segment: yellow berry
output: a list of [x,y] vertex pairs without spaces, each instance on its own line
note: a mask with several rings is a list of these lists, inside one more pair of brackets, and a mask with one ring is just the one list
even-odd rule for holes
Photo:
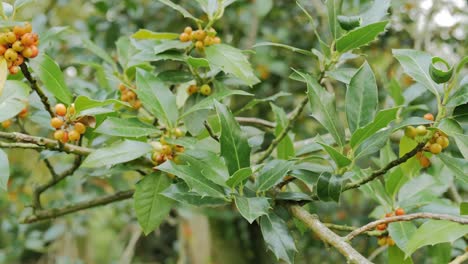
[[420,125],[416,127],[416,131],[417,135],[422,136],[426,135],[427,133],[427,129],[424,125]]
[[409,127],[406,127],[405,131],[405,135],[410,138],[414,138],[417,134],[416,128],[412,126],[407,126]]
[[65,105],[60,103],[55,106],[55,113],[60,116],[65,116],[65,115],[67,111],[67,109]]
[[431,153],[435,154],[439,154],[442,150],[442,146],[440,144],[436,143],[432,144],[431,144],[429,149]]
[[211,91],[211,87],[207,84],[205,84],[201,86],[200,89],[200,93],[206,96],[210,95],[212,90]]
[[72,141],[77,141],[79,140],[81,136],[79,132],[75,130],[73,130],[69,132],[69,140]]
[[213,44],[221,44],[221,39],[219,37],[215,37],[213,40]]
[[161,152],[163,154],[168,155],[172,153],[172,150],[170,146],[168,145],[162,145]]
[[55,118],[52,118],[50,122],[51,126],[57,129],[61,127],[64,123],[65,122],[61,119],[57,117],[53,117]]
[[16,60],[18,56],[18,54],[14,49],[10,48],[6,50],[4,56],[7,61],[11,61],[12,62]]
[[11,126],[12,122],[9,118],[8,120],[3,121],[1,124],[3,128],[9,128]]
[[78,122],[74,124],[74,129],[80,134],[84,134],[86,131],[86,126],[82,123]]
[[441,136],[437,138],[436,143],[440,145],[443,149],[447,148],[449,144],[449,140],[448,138],[444,136]]
[[203,41],[199,41],[201,40],[197,41],[195,44],[195,46],[198,50],[202,50],[204,49],[204,45]]
[[15,33],[11,32],[7,32],[9,33],[6,33],[6,40],[9,44],[13,44],[16,40],[17,42],[17,37]]
[[186,28],[185,26],[184,33],[185,33],[189,35],[189,37],[193,30],[191,27],[187,26]]
[[186,42],[190,41],[190,35],[184,32],[185,33],[180,34],[179,39],[181,42]]

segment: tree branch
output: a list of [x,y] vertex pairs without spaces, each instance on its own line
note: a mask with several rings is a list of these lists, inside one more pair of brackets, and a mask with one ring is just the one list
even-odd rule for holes
[[220,141],[218,136],[216,135],[211,127],[205,119],[204,123],[203,123],[211,138],[212,138],[216,141],[218,142]]
[[109,204],[112,203],[128,199],[133,196],[134,190],[129,190],[125,191],[121,191],[114,194],[110,195],[103,196],[92,200],[78,203],[74,204],[64,207],[45,210],[36,211],[33,215],[28,216],[20,220],[20,223],[27,224],[52,219],[72,213],[87,209]]
[[301,207],[297,205],[291,205],[290,209],[293,215],[304,223],[323,241],[329,244],[335,248],[347,259],[349,263],[362,263],[369,264],[372,263],[368,260],[358,252],[341,237],[334,233],[321,222],[319,220],[316,216],[312,215],[307,211]]
[[[331,223],[324,223],[325,226],[331,229],[339,231],[348,231],[350,232],[356,230],[358,227],[342,225],[339,225]],[[370,231],[366,231],[363,233],[369,236],[380,236],[384,235],[388,233],[387,231],[372,230]]]
[[373,229],[377,227],[378,225],[401,221],[410,221],[416,219],[426,219],[445,220],[455,222],[462,224],[468,224],[468,218],[461,217],[450,215],[443,214],[425,213],[415,213],[406,215],[389,217],[377,220],[369,223],[355,230],[350,233],[345,237],[346,241],[350,241],[351,240],[358,235],[362,233]]
[[463,254],[458,256],[453,260],[448,264],[460,264],[465,263],[466,260],[468,260],[468,252],[466,252]]
[[[14,141],[24,143],[30,143],[27,145],[22,144],[16,145],[5,145],[8,147],[26,148],[37,149],[47,149],[65,152],[68,153],[80,155],[84,155],[85,156],[90,154],[94,150],[91,149],[71,144],[62,144],[57,141],[48,138],[32,136],[25,134],[15,132],[9,133],[0,131],[0,138],[8,139]],[[1,147],[6,144],[8,143],[2,143]]]
[[263,126],[269,128],[275,128],[276,126],[276,124],[274,123],[263,119],[251,117],[236,117],[235,119],[240,123],[249,124],[253,124]]
[[55,115],[53,111],[46,95],[45,94],[38,85],[37,82],[32,76],[30,72],[26,63],[24,63],[20,65],[20,67],[22,72],[25,77],[29,82],[32,89],[37,93],[41,100],[44,106],[46,111],[48,112],[51,117],[54,117]]

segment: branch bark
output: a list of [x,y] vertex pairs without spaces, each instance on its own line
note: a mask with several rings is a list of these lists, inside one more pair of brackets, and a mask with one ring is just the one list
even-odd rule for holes
[[426,213],[415,213],[406,215],[389,217],[371,222],[355,230],[348,234],[345,238],[346,241],[351,241],[355,237],[360,234],[371,230],[375,228],[381,224],[386,224],[394,222],[405,221],[409,221],[417,219],[426,219],[445,220],[455,222],[462,224],[468,224],[468,218],[455,216],[451,215],[442,214]]
[[20,65],[20,67],[22,72],[25,77],[29,82],[31,87],[39,96],[44,106],[46,111],[48,112],[51,117],[54,117],[55,115],[52,109],[47,97],[40,87],[38,86],[37,82],[32,76],[30,72],[26,63],[24,63]]
[[301,207],[297,205],[291,205],[290,209],[293,215],[304,223],[323,241],[329,244],[335,248],[347,259],[349,263],[356,263],[360,264],[363,263],[367,264],[372,263],[368,260],[358,252],[341,237],[334,233],[321,222],[320,221],[317,216],[312,215],[307,211]]
[[240,123],[249,124],[253,124],[263,126],[269,128],[275,128],[276,126],[276,124],[274,123],[263,119],[251,117],[236,117],[235,119]]
[[45,210],[36,211],[33,215],[28,216],[20,220],[20,223],[27,224],[52,219],[79,211],[96,207],[128,199],[133,196],[134,190],[128,190],[126,191],[121,191],[111,195],[104,196],[88,201],[78,203],[74,204],[64,207]]

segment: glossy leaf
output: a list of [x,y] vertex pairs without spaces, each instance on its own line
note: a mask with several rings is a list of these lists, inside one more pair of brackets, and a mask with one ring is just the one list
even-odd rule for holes
[[189,18],[193,20],[198,23],[201,23],[202,21],[196,18],[186,10],[186,9],[179,5],[172,2],[173,1],[167,0],[157,0],[160,2],[172,8],[182,14],[185,18]]
[[468,226],[453,222],[441,220],[429,220],[419,227],[408,242],[406,247],[404,251],[408,257],[410,255],[415,251],[420,248],[427,245],[434,245],[439,243],[452,242],[468,233]]
[[233,174],[226,182],[226,183],[229,187],[233,188],[242,183],[249,178],[252,174],[253,173],[251,168],[249,167],[244,168],[240,169]]
[[208,179],[217,184],[223,186],[227,187],[226,182],[229,176],[229,174],[223,159],[213,152],[202,150],[196,149],[198,150],[188,150],[180,154],[180,158],[191,166],[193,170],[197,170]]
[[359,15],[362,19],[362,26],[378,22],[386,18],[391,2],[391,0],[373,0],[372,4],[367,10],[360,14]]
[[328,19],[330,30],[334,39],[338,38],[340,33],[340,28],[337,19],[339,12],[339,0],[327,0],[326,4],[328,13]]
[[260,42],[262,43],[258,43],[253,46],[255,48],[265,46],[270,46],[283,48],[291,51],[294,52],[308,56],[313,57],[315,57],[315,54],[307,50],[300,49],[295,47],[279,43],[267,42]]
[[468,215],[468,202],[463,202],[461,203],[460,204],[460,215]]
[[206,58],[210,63],[211,68],[218,68],[227,74],[231,74],[243,81],[244,81],[246,85],[250,86],[254,85],[261,81],[254,75],[252,67],[249,62],[246,56],[240,50],[225,44],[217,44],[206,48],[205,52],[206,54]]
[[156,32],[146,29],[139,29],[137,32],[132,35],[133,38],[138,39],[154,39],[158,40],[165,39],[177,39],[179,36],[180,35],[176,33],[160,32]]
[[362,143],[356,150],[355,155],[355,159],[357,160],[363,158],[380,150],[386,143],[391,134],[391,129],[386,129],[381,131],[380,131],[371,136]]
[[82,95],[77,97],[74,103],[75,106],[76,116],[81,116],[83,111],[91,109],[96,108],[102,107],[114,104],[117,104],[129,107],[131,106],[126,103],[115,99],[109,99],[101,101],[95,100],[90,98]]
[[62,72],[58,64],[51,58],[46,54],[41,54],[33,60],[31,60],[30,65],[34,72],[39,78],[42,82],[47,90],[52,94],[59,100],[67,105],[71,104],[72,100],[72,96],[70,91],[66,85],[64,77]]
[[329,173],[323,173],[318,179],[316,185],[317,196],[318,196],[320,200],[325,201],[332,201],[339,202],[342,188],[342,181],[334,175],[332,175]]
[[352,78],[356,73],[358,70],[359,69],[351,68],[338,68],[331,71],[327,71],[326,74],[327,76],[332,78],[343,83],[348,84],[349,84]]
[[318,142],[323,148],[330,156],[335,162],[335,163],[339,169],[340,168],[348,166],[350,163],[351,165],[351,160],[349,159],[334,148],[323,143]]
[[86,158],[81,166],[87,168],[95,168],[113,165],[130,161],[138,158],[144,155],[152,150],[152,147],[148,144],[143,142],[127,140],[123,140],[125,141],[117,142],[110,146],[101,148],[94,151]]
[[138,88],[135,91],[145,107],[149,111],[164,124],[170,128],[175,127],[178,116],[178,111],[176,103],[176,97],[164,83],[151,73],[138,68],[136,75],[136,83]]
[[453,136],[460,152],[463,156],[464,158],[468,160],[468,135],[462,134],[454,134]]
[[437,95],[440,89],[440,85],[435,83],[430,76],[429,71],[429,66],[431,65],[432,57],[428,54],[424,52],[415,50],[403,49],[394,49],[393,54],[401,64],[406,74],[412,77],[413,79],[421,84],[433,94]]
[[221,144],[221,154],[224,158],[230,174],[231,175],[240,169],[247,167],[250,167],[250,153],[251,149],[246,138],[243,134],[238,123],[237,122],[231,112],[226,106],[215,101],[215,106],[221,127],[220,146]]
[[25,108],[29,93],[30,89],[25,83],[18,81],[9,80],[5,82],[5,88],[3,92],[0,96],[0,122],[7,120],[16,116],[21,110]]
[[348,123],[351,133],[354,133],[357,129],[365,126],[373,120],[378,104],[378,94],[376,80],[373,72],[367,61],[366,61],[352,78],[347,88],[345,104],[346,106],[346,112]]
[[0,189],[7,191],[8,182],[10,175],[10,170],[8,157],[6,153],[1,149],[0,150]]
[[343,128],[336,112],[335,100],[335,96],[327,91],[313,78],[310,75],[298,72],[297,73],[307,82],[308,90],[308,95],[309,99],[312,109],[312,116],[322,124],[331,134],[339,146],[344,146],[345,142],[344,128]]
[[399,247],[395,246],[389,246],[388,249],[388,263],[391,264],[413,264],[413,261],[411,257],[406,258],[405,254]]
[[348,32],[348,33],[337,39],[336,43],[336,47],[337,51],[343,53],[360,47],[366,45],[375,40],[378,35],[384,31],[388,21],[379,22],[360,27]]
[[293,238],[289,232],[286,224],[280,217],[273,213],[266,216],[262,216],[260,219],[260,226],[263,237],[267,245],[269,250],[273,252],[278,260],[281,259],[288,263],[293,263],[296,250],[295,244]]
[[221,206],[227,204],[226,200],[221,198],[205,196],[204,197],[199,194],[195,192],[191,192],[188,187],[185,183],[181,182],[182,183],[173,184],[171,185],[159,194],[163,195],[184,205],[190,205],[198,207],[202,207],[206,206],[210,207],[217,206]]
[[455,107],[459,105],[466,104],[468,101],[468,83],[466,83],[460,87],[454,94],[450,96],[446,106],[451,107]]
[[395,242],[397,246],[401,249],[405,249],[409,241],[415,232],[416,232],[417,228],[413,222],[405,222],[403,221],[399,222],[389,223],[388,230],[390,236]]
[[125,137],[134,137],[134,138],[147,136],[151,135],[160,134],[161,131],[157,129],[152,125],[142,122],[135,118],[129,119],[123,119],[115,117],[107,117],[107,118],[95,131],[95,132],[112,136]]
[[466,183],[468,183],[468,163],[465,159],[461,159],[453,157],[452,157],[444,153],[441,153],[436,156],[455,174],[456,177]]
[[393,131],[397,131],[398,130],[406,127],[412,125],[410,126],[425,125],[432,124],[433,122],[420,117],[410,117],[405,119],[399,123],[396,124],[392,127]]
[[379,111],[373,121],[369,124],[364,127],[358,129],[352,134],[350,142],[351,147],[354,148],[358,146],[365,140],[374,134],[381,129],[386,127],[391,121],[395,120],[397,112],[398,112],[399,108],[392,108]]
[[268,215],[268,211],[270,207],[268,200],[268,198],[264,197],[245,197],[235,196],[235,202],[236,206],[242,216],[251,224],[259,217],[263,215]]
[[185,181],[189,188],[199,194],[203,196],[209,196],[219,198],[224,198],[225,196],[224,189],[220,186],[211,181],[201,174],[201,172],[194,169],[188,165],[177,165],[171,161],[167,161],[156,168],[167,173],[173,174]]
[[170,199],[162,195],[161,192],[167,188],[170,184],[170,179],[166,176],[160,173],[147,175],[139,182],[136,185],[134,196],[134,206],[138,222],[142,228],[145,235],[147,235],[157,228],[169,214],[173,201]]
[[[295,156],[295,152],[293,143],[293,139],[291,135],[287,135],[279,142],[276,149],[277,153],[277,158],[287,160]],[[289,120],[284,110],[280,108],[273,104],[271,104],[272,109],[275,114],[276,123],[275,132],[275,136],[278,137],[289,124]]]
[[273,187],[280,182],[286,175],[292,167],[294,163],[290,161],[282,160],[273,160],[268,162],[261,171],[259,175],[256,180],[256,191],[261,192],[266,191]]
[[457,134],[463,134],[463,129],[459,123],[454,119],[448,118],[444,118],[438,123],[437,128],[441,130],[447,134],[449,136],[453,136]]

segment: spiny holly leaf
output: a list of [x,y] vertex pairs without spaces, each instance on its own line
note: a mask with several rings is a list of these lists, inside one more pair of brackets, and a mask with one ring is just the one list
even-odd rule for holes
[[323,173],[318,179],[316,186],[317,195],[321,201],[332,201],[339,202],[340,197],[342,188],[342,182],[339,178],[334,175],[333,176],[329,173]]
[[195,170],[200,171],[206,178],[219,185],[227,187],[226,182],[229,176],[229,174],[225,164],[221,157],[219,157],[216,153],[204,150],[196,149],[198,150],[188,150],[181,154],[180,153],[180,158],[184,161],[188,163]]
[[127,140],[123,140],[125,141],[118,142],[108,147],[101,148],[92,152],[83,162],[82,167],[89,168],[95,168],[107,166],[127,162],[136,159],[144,155],[152,150],[152,147],[148,144],[143,142]]
[[390,7],[391,1],[392,0],[373,0],[373,4],[364,12],[358,15],[362,18],[362,25],[360,26],[363,26],[377,22],[382,20],[387,16],[389,7]]
[[373,120],[378,104],[378,94],[376,80],[373,72],[370,66],[366,61],[352,78],[347,88],[345,104],[346,106],[346,112],[348,123],[351,133],[353,133],[358,129],[367,125]]
[[395,242],[398,247],[403,250],[405,249],[410,239],[416,231],[416,227],[414,223],[410,222],[406,222],[402,221],[403,222],[398,222],[390,223],[388,229],[389,234],[390,236]]
[[282,160],[272,160],[265,165],[257,179],[256,184],[256,191],[261,192],[266,191],[273,187],[281,181],[286,175],[292,167],[294,163],[290,161]]
[[340,168],[348,166],[352,161],[338,151],[334,148],[324,143],[318,142],[323,148],[330,156],[335,162],[335,163],[339,169]]
[[220,146],[221,144],[221,154],[224,158],[230,174],[231,175],[242,168],[250,167],[250,153],[251,149],[246,138],[242,132],[239,125],[230,111],[226,106],[216,101],[214,102],[221,127]]
[[241,215],[251,224],[259,217],[263,215],[267,215],[269,210],[270,206],[268,202],[268,198],[264,197],[244,197],[236,196],[235,199],[235,203]]
[[152,173],[154,174],[147,175],[139,182],[136,185],[134,197],[134,206],[137,218],[137,219],[145,234],[147,235],[157,228],[168,215],[174,201],[164,196],[160,193],[170,185],[170,181],[168,177],[159,173]]
[[8,180],[10,175],[10,171],[8,157],[4,151],[0,149],[0,189],[7,190]]
[[371,42],[375,40],[378,35],[384,31],[388,21],[379,22],[360,27],[348,32],[348,33],[337,39],[336,43],[336,47],[337,51],[343,53],[360,47],[366,45]]
[[233,188],[242,183],[252,175],[252,169],[249,167],[245,168],[243,168],[235,172],[226,182],[226,183],[229,187]]
[[262,234],[264,239],[267,244],[269,249],[274,253],[278,260],[281,259],[288,263],[294,263],[294,255],[296,251],[295,243],[293,238],[289,232],[286,224],[280,217],[273,213],[268,214],[270,215],[262,216],[260,219],[260,225]]
[[58,64],[51,58],[46,54],[41,54],[33,60],[30,61],[30,65],[35,73],[39,78],[50,93],[51,93],[59,100],[67,105],[71,104],[72,100],[72,96],[70,91],[66,85],[64,77],[62,72]]
[[210,62],[211,68],[218,68],[227,74],[231,74],[245,82],[247,86],[252,86],[256,84],[261,81],[254,75],[253,70],[246,56],[240,50],[225,44],[217,44],[206,48],[205,52],[207,60]]

